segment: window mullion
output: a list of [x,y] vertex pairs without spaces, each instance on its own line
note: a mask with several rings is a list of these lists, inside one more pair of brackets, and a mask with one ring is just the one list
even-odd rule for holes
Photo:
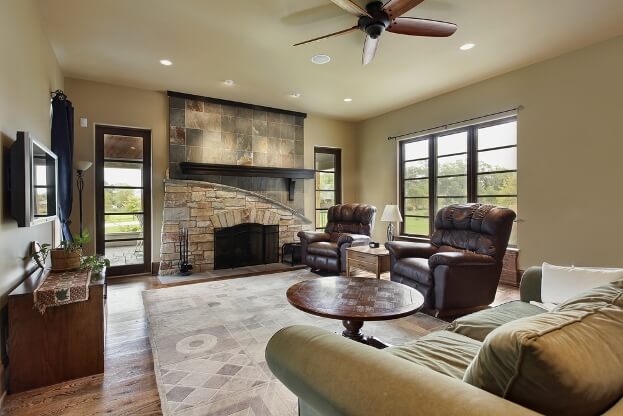
[[434,228],[434,223],[435,209],[437,194],[437,141],[438,135],[434,135],[430,137],[429,146],[429,236],[432,235]]
[[477,202],[477,172],[478,168],[477,153],[477,130],[476,126],[471,126],[468,130],[468,156],[467,154],[468,162],[467,182],[468,188],[468,202]]

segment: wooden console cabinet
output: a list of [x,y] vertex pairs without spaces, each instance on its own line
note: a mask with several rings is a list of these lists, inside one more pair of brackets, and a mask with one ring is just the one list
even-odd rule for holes
[[97,280],[92,277],[89,289],[89,299],[86,301],[48,308],[43,315],[34,307],[34,291],[48,271],[36,271],[9,294],[8,302],[9,336],[8,340],[9,376],[8,389],[10,394],[104,372],[105,302],[105,276]]

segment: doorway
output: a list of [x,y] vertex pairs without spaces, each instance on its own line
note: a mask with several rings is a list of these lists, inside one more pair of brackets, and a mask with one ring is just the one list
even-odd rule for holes
[[110,260],[111,266],[107,271],[107,275],[113,276],[151,272],[151,134],[150,130],[99,125],[95,127],[96,157],[96,252]]

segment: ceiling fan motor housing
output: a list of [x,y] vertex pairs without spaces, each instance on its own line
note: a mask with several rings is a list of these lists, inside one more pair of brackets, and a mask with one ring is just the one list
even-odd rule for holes
[[366,6],[367,11],[371,17],[369,17],[364,15],[359,18],[358,24],[359,28],[372,38],[375,39],[381,35],[390,24],[390,18],[383,10],[383,3],[380,1],[373,1]]

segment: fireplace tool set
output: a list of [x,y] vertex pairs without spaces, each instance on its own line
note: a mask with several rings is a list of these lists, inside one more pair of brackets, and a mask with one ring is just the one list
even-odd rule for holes
[[179,255],[180,253],[179,262],[179,271],[181,275],[186,276],[192,274],[193,265],[189,263],[188,252],[188,228],[181,228],[179,231],[179,239],[178,237],[179,245]]

